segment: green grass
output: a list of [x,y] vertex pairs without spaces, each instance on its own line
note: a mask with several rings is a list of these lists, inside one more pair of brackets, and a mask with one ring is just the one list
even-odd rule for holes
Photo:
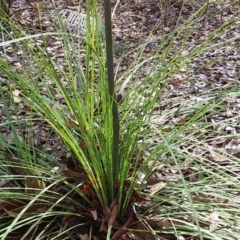
[[[134,61],[120,77],[116,72],[115,86],[116,96],[124,95],[118,103],[109,92],[109,74],[105,66],[106,59],[103,39],[90,26],[90,17],[87,18],[88,35],[84,38],[68,33],[58,15],[59,23],[55,31],[31,35],[22,28],[8,22],[11,35],[7,29],[2,29],[5,39],[0,45],[4,53],[9,48],[26,53],[21,58],[16,54],[21,67],[17,69],[5,58],[0,58],[0,71],[9,78],[6,82],[2,78],[0,93],[3,119],[0,123],[1,134],[0,141],[1,182],[0,199],[1,208],[0,223],[0,237],[5,240],[14,235],[19,239],[73,239],[77,235],[81,240],[82,229],[86,228],[89,240],[93,236],[98,236],[102,239],[118,239],[119,229],[124,226],[147,239],[156,234],[163,239],[177,239],[193,237],[201,239],[233,239],[239,236],[238,211],[239,201],[238,172],[239,160],[236,153],[226,152],[225,146],[232,141],[239,141],[238,135],[226,130],[228,126],[237,126],[236,116],[221,118],[234,108],[226,99],[239,96],[237,78],[232,85],[212,91],[193,94],[189,92],[180,94],[180,90],[169,89],[172,79],[189,63],[202,54],[238,40],[239,35],[225,40],[217,41],[224,33],[233,31],[239,19],[239,9],[207,36],[189,49],[187,45],[191,35],[197,28],[206,6],[203,6],[183,24],[177,25],[173,32],[165,35],[156,52],[162,52],[150,57],[144,55],[144,44],[137,49]],[[120,124],[118,145],[119,153],[113,151],[114,147],[113,134],[115,128],[113,122],[112,107],[115,102],[118,108]],[[158,183],[162,180],[154,178],[154,167],[167,185],[156,194],[147,194],[146,180],[151,185],[151,181]],[[61,58],[52,57],[47,45],[48,37],[58,37],[61,42]],[[215,213],[218,217],[218,229],[213,230],[214,224],[210,222]],[[223,147],[214,147],[213,141],[223,142]],[[97,16],[97,8],[91,8],[91,16]],[[143,206],[139,205],[144,199],[150,200]],[[223,162],[218,161],[218,156],[225,157]],[[36,40],[42,40],[43,44],[37,45]],[[14,96],[16,89],[20,91],[18,96]],[[61,148],[63,155],[56,156]],[[150,64],[143,79],[142,74]],[[144,176],[144,180],[139,181],[140,174]],[[161,106],[161,112],[153,113]],[[114,161],[114,153],[120,161]],[[90,5],[88,5],[88,16],[90,16]],[[133,213],[135,221],[130,221]],[[208,59],[216,62],[220,59]],[[175,41],[179,41],[177,49]],[[112,94],[114,86],[110,86]]]

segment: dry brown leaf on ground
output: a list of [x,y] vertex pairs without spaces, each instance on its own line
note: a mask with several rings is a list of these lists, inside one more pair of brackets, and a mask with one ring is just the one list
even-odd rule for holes
[[157,183],[153,185],[150,186],[149,191],[150,195],[153,195],[162,189],[166,186],[166,183],[162,182],[158,182],[160,183]]
[[108,224],[108,228],[109,227],[114,224],[115,221],[118,213],[118,204],[116,204],[113,208],[111,214],[109,218]]
[[17,103],[21,102],[21,98],[19,98],[19,96],[21,93],[22,92],[16,89],[15,90],[14,89],[12,93],[13,95],[13,99],[15,103]]
[[209,146],[209,150],[214,161],[217,162],[224,162],[229,161],[229,157],[227,156],[228,152],[227,154],[227,149],[223,148],[219,148],[215,150],[214,148],[210,147]]
[[209,217],[210,224],[209,229],[210,227],[210,231],[216,231],[218,228],[219,220],[219,216],[217,212],[212,212]]

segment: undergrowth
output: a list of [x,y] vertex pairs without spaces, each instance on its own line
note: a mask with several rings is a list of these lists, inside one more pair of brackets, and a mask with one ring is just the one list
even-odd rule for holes
[[[86,36],[81,36],[68,32],[56,7],[56,16],[55,32],[41,32],[32,36],[23,28],[3,17],[2,35],[5,39],[0,43],[2,54],[0,61],[1,83],[0,93],[1,97],[2,114],[0,142],[1,179],[0,202],[1,206],[0,225],[0,239],[75,239],[76,235],[81,239],[119,239],[126,233],[129,239],[137,238],[150,239],[234,239],[239,236],[238,199],[239,186],[237,177],[239,161],[238,154],[216,146],[239,139],[234,132],[222,131],[227,121],[237,124],[235,116],[224,119],[219,117],[227,112],[232,106],[226,103],[240,94],[238,88],[233,84],[209,93],[201,92],[196,94],[180,95],[169,88],[174,77],[189,63],[202,54],[238,40],[238,35],[225,40],[217,41],[224,33],[233,31],[239,21],[239,9],[217,28],[186,51],[186,47],[189,39],[198,26],[207,5],[201,5],[196,13],[162,38],[155,55],[146,57],[143,50],[150,40],[136,48],[134,61],[122,75],[115,73],[114,85],[108,85],[114,70],[109,63],[105,67],[106,57],[105,39],[98,34],[99,26],[96,1],[87,1]],[[47,43],[50,37],[61,42],[61,53],[59,58],[51,55]],[[10,49],[14,51],[18,63],[17,67],[10,62],[7,53]],[[114,123],[114,113],[118,112],[119,122],[119,131]],[[126,52],[118,58],[118,64],[127,56]],[[111,46],[107,59],[113,57]],[[64,153],[60,158],[56,155],[61,149]],[[56,144],[48,151],[49,143]],[[120,133],[114,141],[115,131]],[[216,117],[218,122],[210,121]],[[79,54],[84,48],[84,55]],[[24,53],[20,58],[19,52]]]

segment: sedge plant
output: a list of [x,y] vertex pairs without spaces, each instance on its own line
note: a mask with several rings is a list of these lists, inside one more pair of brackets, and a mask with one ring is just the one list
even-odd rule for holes
[[[4,108],[4,119],[1,123],[1,183],[2,187],[0,196],[1,208],[1,239],[6,239],[14,234],[20,239],[72,239],[76,233],[80,239],[84,239],[98,236],[108,239],[120,239],[123,234],[132,231],[136,237],[142,236],[146,239],[168,236],[178,239],[188,236],[204,239],[226,239],[237,236],[238,228],[235,224],[238,218],[233,210],[240,202],[234,196],[238,190],[237,180],[234,176],[238,160],[229,153],[225,153],[227,159],[232,163],[224,169],[210,160],[206,144],[223,136],[207,135],[214,127],[208,119],[227,110],[223,99],[238,94],[238,90],[231,86],[214,93],[200,93],[193,105],[193,98],[187,99],[172,92],[168,88],[173,76],[198,56],[240,38],[235,36],[222,42],[213,42],[225,32],[233,30],[239,19],[237,11],[203,40],[186,51],[186,46],[206,7],[202,6],[184,24],[176,26],[172,33],[164,36],[157,50],[162,54],[144,58],[144,47],[150,40],[138,47],[134,60],[127,71],[120,76],[112,70],[114,64],[111,27],[110,1],[105,0],[105,39],[98,33],[99,29],[97,1],[87,1],[86,36],[80,36],[67,32],[61,16],[57,14],[58,24],[55,31],[31,35],[7,20],[12,33],[3,28],[5,39],[0,45],[6,54],[8,48],[26,53],[25,57],[19,60],[20,69],[15,69],[8,60],[6,56],[0,60],[1,82],[1,103]],[[64,149],[65,155],[59,159],[48,153],[44,146],[38,146],[35,141],[34,129],[42,124],[46,130],[46,142],[55,142]],[[173,173],[174,181],[168,180],[162,184],[163,190],[158,194],[144,192],[152,177],[153,171],[160,171],[168,177]],[[61,47],[61,55],[53,57],[47,45],[49,38],[53,38]],[[214,211],[221,215],[218,231],[209,229]],[[28,111],[25,122],[18,113],[20,106]],[[163,106],[161,114],[153,114],[159,105]],[[143,78],[140,71],[145,71],[149,63],[147,74]],[[196,153],[200,144],[202,156]],[[12,133],[11,142],[7,133],[7,129]],[[176,50],[175,40],[181,39]],[[175,123],[173,116],[180,116]],[[231,133],[223,137],[232,138]],[[146,206],[141,206],[141,202],[147,202]],[[59,151],[52,149],[53,154]],[[222,153],[214,152],[213,156]]]

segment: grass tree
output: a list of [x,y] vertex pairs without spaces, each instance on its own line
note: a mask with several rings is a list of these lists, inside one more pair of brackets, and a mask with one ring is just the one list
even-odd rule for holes
[[[0,201],[0,239],[74,239],[77,235],[79,239],[120,239],[126,233],[128,238],[148,239],[165,238],[180,239],[194,237],[201,239],[226,239],[237,236],[234,223],[238,218],[234,209],[239,203],[239,199],[233,199],[234,193],[240,189],[234,176],[238,160],[225,152],[226,157],[232,164],[224,168],[208,159],[208,139],[217,140],[219,136],[205,136],[213,127],[208,120],[211,116],[227,109],[223,99],[235,96],[238,90],[231,86],[208,95],[204,93],[197,95],[197,100],[175,97],[168,89],[173,77],[197,56],[240,38],[235,36],[222,42],[215,42],[224,32],[233,30],[239,19],[237,11],[227,20],[230,24],[223,23],[210,34],[186,51],[185,46],[203,15],[206,5],[200,7],[196,13],[169,34],[164,35],[157,49],[162,54],[144,57],[144,48],[148,41],[136,49],[133,64],[121,75],[114,74],[114,63],[111,14],[111,0],[104,0],[105,26],[105,39],[100,33],[101,29],[98,14],[97,1],[87,1],[87,13],[84,21],[85,35],[75,34],[79,29],[72,25],[72,19],[82,19],[82,15],[71,15],[71,19],[63,19],[54,1],[52,3],[56,8],[54,32],[41,32],[34,35],[25,32],[24,28],[5,20],[12,32],[2,28],[5,38],[0,45],[5,54],[10,47],[16,54],[18,65],[11,64],[6,53],[0,61],[1,83],[0,93],[3,119],[0,123],[1,134],[0,141],[1,182]],[[59,56],[52,56],[47,44],[51,37],[60,42],[61,50]],[[154,177],[154,172],[160,175],[159,171],[164,173],[166,178],[175,177],[174,181]],[[153,115],[159,105],[163,106],[161,114]],[[54,156],[63,148],[64,155],[59,158]],[[171,119],[178,114],[182,117],[175,122]],[[183,101],[181,108],[176,109],[171,106],[177,106]],[[213,226],[217,221],[219,225],[218,231]],[[181,35],[177,50],[175,44]],[[229,225],[233,228],[232,232],[225,225]],[[221,189],[219,183],[225,185]],[[35,137],[41,134],[45,137]],[[203,153],[197,155],[195,151]]]

